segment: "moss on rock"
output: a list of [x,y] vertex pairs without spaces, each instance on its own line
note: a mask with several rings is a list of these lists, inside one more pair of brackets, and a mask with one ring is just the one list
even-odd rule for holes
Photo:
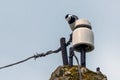
[[[73,67],[65,66],[59,66],[52,74],[50,79],[48,80],[79,80],[78,66],[74,65]],[[103,74],[100,72],[101,73],[94,72],[90,70],[85,67],[80,67],[80,69],[82,80],[107,80],[107,77]]]

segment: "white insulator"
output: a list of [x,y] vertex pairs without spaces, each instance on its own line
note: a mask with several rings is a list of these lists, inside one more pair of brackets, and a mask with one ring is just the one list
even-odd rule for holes
[[77,20],[76,22],[76,26],[74,27],[76,27],[73,32],[72,39],[73,48],[77,51],[79,52],[81,48],[81,47],[85,46],[86,53],[87,52],[89,52],[93,50],[94,48],[94,37],[93,32],[92,32],[90,23],[86,20],[82,21],[81,20]]
[[80,19],[75,22],[75,27],[79,26],[80,25],[84,25],[91,26],[91,24],[88,20],[84,19]]

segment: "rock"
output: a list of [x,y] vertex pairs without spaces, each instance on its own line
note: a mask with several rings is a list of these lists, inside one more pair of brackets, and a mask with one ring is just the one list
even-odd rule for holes
[[103,74],[102,73],[98,74],[97,72],[94,72],[90,70],[85,67],[80,67],[80,73],[79,75],[78,66],[75,65],[71,67],[67,66],[59,66],[52,74],[50,79],[48,80],[80,80],[79,78],[81,78],[81,80],[102,80],[107,80],[107,77]]

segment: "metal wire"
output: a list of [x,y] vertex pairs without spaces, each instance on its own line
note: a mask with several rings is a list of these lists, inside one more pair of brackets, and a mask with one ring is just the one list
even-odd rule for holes
[[29,57],[25,59],[18,62],[7,65],[0,67],[0,69],[2,69],[16,65],[22,63],[31,59],[35,57],[34,56],[30,56],[32,57]]
[[[32,56],[20,61],[10,64],[0,67],[0,70],[6,68],[19,64],[27,61],[33,58],[36,60],[36,59],[40,57],[44,57],[51,54],[55,53],[59,53],[57,52],[61,51],[61,47],[57,48],[59,49],[54,50],[50,50],[45,53],[38,53]],[[72,40],[72,34],[70,34],[70,37],[67,43],[66,42],[66,46],[70,45],[70,44]]]
[[79,61],[76,55],[74,53],[73,57],[74,56],[77,62],[78,68],[79,80],[82,80],[82,75],[81,74]]

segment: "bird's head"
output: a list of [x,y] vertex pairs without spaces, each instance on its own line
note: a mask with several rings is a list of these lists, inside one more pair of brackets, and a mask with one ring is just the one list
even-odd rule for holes
[[72,14],[71,16],[71,14],[67,14],[65,17],[66,21],[70,21],[71,19]]
[[97,66],[96,71],[100,71],[100,67],[98,67]]
[[65,17],[66,21],[70,24],[74,23],[77,19],[78,21],[78,17],[75,15],[67,14]]

